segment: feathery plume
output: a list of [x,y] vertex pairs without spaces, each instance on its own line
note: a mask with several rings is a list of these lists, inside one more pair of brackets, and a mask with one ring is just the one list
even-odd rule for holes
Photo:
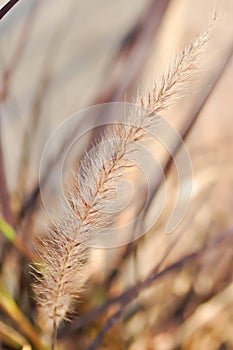
[[186,45],[179,55],[176,55],[172,63],[168,68],[166,72],[162,74],[158,83],[155,83],[152,92],[148,94],[145,98],[139,101],[146,109],[151,110],[151,117],[163,111],[168,108],[178,99],[186,95],[187,89],[194,78],[194,74],[197,69],[201,57],[206,43],[209,41],[214,25],[217,19],[215,12],[206,30],[195,38],[190,44]]
[[67,314],[72,311],[72,302],[80,296],[80,291],[89,273],[87,260],[88,245],[93,237],[112,221],[112,215],[104,210],[115,194],[115,183],[124,176],[130,164],[131,155],[134,148],[133,144],[142,142],[145,136],[145,129],[156,123],[158,114],[170,106],[178,98],[183,95],[197,67],[197,63],[205,45],[209,38],[213,24],[212,22],[205,32],[197,37],[192,43],[184,48],[180,55],[176,56],[166,73],[161,76],[160,82],[156,84],[152,92],[145,99],[141,99],[139,103],[143,107],[144,113],[126,116],[126,122],[109,127],[101,140],[83,159],[73,183],[67,191],[67,196],[72,212],[64,210],[60,215],[60,219],[56,226],[49,233],[48,238],[39,245],[38,249],[42,262],[36,267],[38,280],[35,285],[35,293],[40,305],[40,312],[45,318],[50,318],[55,340],[57,328],[62,320],[67,319]]

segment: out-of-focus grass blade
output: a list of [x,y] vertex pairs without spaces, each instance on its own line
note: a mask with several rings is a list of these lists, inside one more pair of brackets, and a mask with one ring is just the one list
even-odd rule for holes
[[0,231],[6,238],[9,241],[30,260],[36,260],[37,258],[37,256],[27,247],[23,241],[18,235],[12,226],[9,225],[6,221],[1,218],[0,219]]
[[7,222],[2,219],[0,219],[0,229],[4,235],[10,242],[14,243],[16,241],[17,235],[15,231]]
[[0,281],[0,308],[2,308],[7,315],[16,323],[18,327],[22,332],[30,341],[32,343],[35,345],[36,349],[41,350],[48,350],[48,347],[43,344],[37,331],[18,307],[15,301],[14,300],[7,292]]
[[9,326],[0,321],[0,339],[7,345],[14,348],[14,349],[31,350],[31,346],[30,346],[25,338],[20,334]]

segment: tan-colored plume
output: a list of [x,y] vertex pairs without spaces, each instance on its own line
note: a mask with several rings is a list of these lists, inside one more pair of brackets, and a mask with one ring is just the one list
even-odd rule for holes
[[79,297],[81,288],[88,275],[88,245],[90,241],[100,230],[111,222],[112,216],[103,209],[112,198],[115,192],[115,182],[124,177],[129,165],[134,143],[142,142],[144,135],[144,129],[156,122],[158,113],[162,113],[167,108],[178,98],[183,96],[193,77],[203,49],[210,36],[213,22],[205,32],[197,37],[191,44],[185,47],[181,54],[177,55],[165,74],[162,75],[160,80],[146,97],[138,100],[146,112],[138,116],[129,115],[126,123],[109,127],[100,142],[83,158],[73,184],[69,186],[67,197],[73,213],[65,211],[60,214],[60,219],[57,225],[51,229],[46,240],[39,244],[38,250],[41,258],[41,264],[36,266],[38,279],[35,284],[35,293],[40,305],[40,312],[44,318],[49,318],[53,327],[55,337],[56,330],[62,320],[66,319],[72,309],[73,301]]

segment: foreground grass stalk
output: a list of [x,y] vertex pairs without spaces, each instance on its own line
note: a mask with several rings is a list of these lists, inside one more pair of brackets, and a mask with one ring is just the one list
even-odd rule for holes
[[53,322],[53,330],[52,339],[52,343],[51,350],[57,350],[57,326],[56,322]]

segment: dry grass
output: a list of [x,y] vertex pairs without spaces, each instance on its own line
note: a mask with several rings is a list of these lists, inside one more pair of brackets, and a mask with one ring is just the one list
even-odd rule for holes
[[[60,35],[56,36],[55,29],[49,32],[57,42],[46,51],[46,58],[34,57],[35,47],[43,17],[50,5],[41,5],[21,21],[11,24],[11,12],[4,19],[12,49],[14,59],[10,60],[11,52],[2,53],[2,78],[1,97],[2,113],[1,118],[0,201],[1,256],[0,292],[2,296],[0,303],[1,310],[0,337],[2,349],[48,349],[53,331],[52,347],[58,349],[159,349],[163,350],[182,349],[231,349],[233,345],[231,333],[232,313],[232,251],[232,224],[230,187],[232,180],[232,169],[229,151],[232,147],[231,123],[228,105],[231,101],[231,62],[223,72],[223,67],[231,53],[232,37],[226,23],[221,25],[213,20],[207,30],[192,42],[191,40],[203,25],[184,24],[190,38],[181,40],[191,42],[173,61],[163,75],[157,72],[158,80],[150,76],[148,85],[153,85],[152,90],[137,98],[141,113],[126,115],[127,125],[120,124],[102,131],[103,136],[89,141],[81,146],[91,150],[82,159],[71,183],[67,188],[67,195],[72,211],[58,212],[57,224],[48,229],[44,224],[47,220],[40,206],[37,172],[41,149],[54,123],[48,116],[52,114],[55,122],[84,105],[84,101],[112,99],[116,96],[130,100],[138,86],[144,85],[134,78],[151,65],[145,63],[149,55],[142,43],[152,36],[150,15],[141,15],[145,9],[136,1],[133,15],[132,4],[122,4],[123,8],[129,8],[122,27],[121,20],[116,18],[108,26],[108,32],[121,33],[116,41],[131,28],[137,17],[142,18],[120,48],[120,52],[108,66],[113,75],[96,72],[94,68],[79,79],[74,80],[76,68],[82,70],[82,59],[73,48],[70,31],[76,22],[74,14],[77,4],[70,1],[50,13]],[[135,171],[131,163],[137,144],[147,145],[147,129],[156,124],[159,115],[164,113],[174,122],[179,120],[181,134],[187,139],[195,170],[195,190],[190,210],[181,225],[172,236],[164,236],[164,228],[175,197],[176,182],[170,159],[165,165],[169,197],[164,214],[145,237],[126,246],[109,250],[94,250],[89,247],[91,241],[102,229],[112,224],[117,216],[107,213],[108,205],[115,197],[115,184]],[[166,43],[175,39],[175,28],[171,13],[175,21],[182,6],[186,9],[189,19],[193,10],[187,2],[181,0],[157,11],[163,18],[155,32],[155,46],[159,52],[153,62],[164,56],[165,61],[170,61],[166,55]],[[105,27],[98,24],[99,32],[88,25],[83,30],[91,33],[90,42],[84,40],[80,47],[85,52],[85,59],[92,56],[90,50],[103,35]],[[211,46],[218,42],[217,60],[204,71],[200,67],[206,58],[211,59]],[[24,69],[31,66],[43,67],[38,72],[38,86],[34,74],[23,83]],[[118,5],[108,5],[105,11],[99,3],[101,10],[96,16],[102,18],[104,12],[112,19]],[[23,130],[20,120],[15,117],[21,113],[28,116],[30,130]],[[17,143],[25,146],[24,150],[13,151],[14,130],[18,130]],[[37,260],[35,281],[28,273],[33,258]],[[213,6],[199,3],[201,19],[201,10],[211,13]],[[31,244],[37,236],[42,237],[35,253]],[[80,3],[79,13],[86,10],[92,16],[88,4]],[[227,19],[233,9],[226,0]],[[93,80],[85,98],[83,86],[90,86],[90,75]],[[17,152],[20,160],[19,173],[16,177]],[[61,38],[66,39],[66,50],[61,50]],[[32,298],[32,286],[34,282],[37,303]],[[125,79],[124,73],[131,68],[133,73]],[[20,28],[23,23],[21,34],[17,37],[15,28]],[[215,33],[209,42],[211,30],[216,24]],[[200,74],[202,79],[201,89],[196,82]],[[145,67],[134,65],[130,62],[143,62]],[[26,90],[29,103],[25,104],[24,92]],[[0,39],[5,48],[6,35]],[[73,69],[72,60],[77,60],[77,67]],[[97,53],[92,66],[99,62]],[[19,9],[25,4],[19,4],[11,10]],[[149,207],[153,213],[156,200]],[[106,67],[106,60],[102,57],[102,65]],[[193,90],[201,92],[189,96]],[[167,27],[170,37],[166,42]],[[9,128],[6,115],[11,119]],[[9,62],[17,62],[13,68]],[[59,78],[63,87],[59,87]]]

